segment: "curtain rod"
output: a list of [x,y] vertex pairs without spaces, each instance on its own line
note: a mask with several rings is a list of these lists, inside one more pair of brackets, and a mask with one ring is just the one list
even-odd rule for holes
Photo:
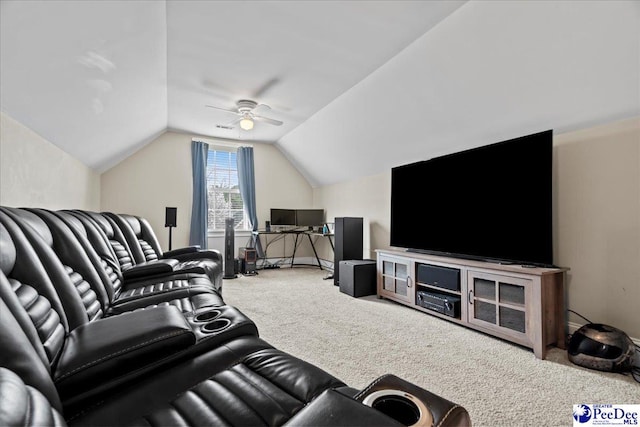
[[191,141],[197,141],[204,142],[211,145],[225,147],[230,147],[234,148],[243,147],[253,147],[253,145],[252,144],[248,144],[242,143],[241,142],[235,143],[224,141],[205,138],[194,137]]

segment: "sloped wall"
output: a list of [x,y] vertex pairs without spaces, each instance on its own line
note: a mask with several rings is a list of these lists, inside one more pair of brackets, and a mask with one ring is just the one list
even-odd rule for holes
[[0,113],[0,204],[5,206],[24,207],[38,207],[52,209],[60,209],[73,208],[89,210],[98,210],[100,206],[100,175],[28,128],[4,113]]

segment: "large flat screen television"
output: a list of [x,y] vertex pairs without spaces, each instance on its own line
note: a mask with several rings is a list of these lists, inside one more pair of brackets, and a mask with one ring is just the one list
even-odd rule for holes
[[466,258],[544,266],[553,266],[552,235],[552,154],[553,130],[530,135],[423,161],[392,168],[391,175],[391,214],[390,245],[414,251]]

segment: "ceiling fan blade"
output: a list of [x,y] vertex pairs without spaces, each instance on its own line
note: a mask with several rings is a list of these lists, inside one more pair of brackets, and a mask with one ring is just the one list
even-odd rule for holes
[[238,113],[237,111],[223,108],[210,105],[207,105],[205,106],[211,108],[228,112],[235,114],[239,114]]
[[256,116],[254,115],[253,117],[255,120],[271,124],[272,125],[279,126],[283,124],[283,122],[281,121],[265,117],[260,116]]
[[226,126],[233,126],[240,122],[242,119],[242,117],[240,117],[231,122],[225,125]]
[[253,98],[253,99],[260,98],[275,85],[279,83],[281,79],[277,77],[273,77],[267,81],[258,88],[251,94]]
[[271,108],[269,105],[265,104],[259,104],[251,111],[254,112],[264,110],[271,110]]

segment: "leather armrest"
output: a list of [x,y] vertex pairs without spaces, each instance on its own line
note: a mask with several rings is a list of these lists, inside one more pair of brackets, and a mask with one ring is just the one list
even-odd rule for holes
[[143,278],[160,274],[172,273],[175,267],[178,263],[178,261],[174,259],[162,259],[139,263],[128,269],[123,271],[123,277],[125,281]]
[[380,377],[374,381],[354,397],[357,401],[365,401],[367,397],[374,393],[386,390],[396,390],[402,392],[409,393],[425,405],[433,420],[424,426],[429,427],[433,425],[445,427],[453,426],[457,427],[470,426],[471,422],[468,412],[465,408],[402,379],[393,375],[388,374]]
[[180,248],[164,252],[162,258],[173,258],[178,255],[197,252],[200,248],[200,246],[195,245],[197,246],[191,246]]
[[203,259],[208,259],[216,261],[222,262],[223,258],[221,252],[217,250],[207,249],[209,250],[200,250],[196,252],[188,253],[178,255],[171,257],[179,261],[185,261]]
[[103,392],[117,385],[130,380],[160,364],[166,359],[195,344],[196,338],[190,325],[182,313],[175,306],[166,306],[123,314],[103,319],[80,326],[70,333],[54,374],[54,381],[65,406],[69,401],[75,402]]
[[392,427],[404,425],[379,411],[363,404],[345,395],[334,390],[326,390],[285,423],[285,426],[311,426],[318,427],[341,426],[360,427],[379,426]]

